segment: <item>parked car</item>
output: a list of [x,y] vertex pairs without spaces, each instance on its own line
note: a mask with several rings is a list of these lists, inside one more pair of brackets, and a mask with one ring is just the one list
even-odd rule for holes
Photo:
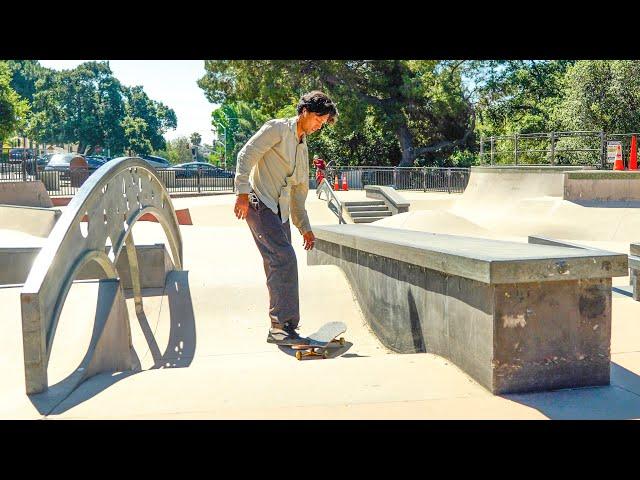
[[168,169],[176,171],[176,178],[189,178],[198,176],[203,177],[226,178],[233,178],[234,174],[214,165],[204,162],[186,162],[188,163],[176,164]]
[[166,169],[171,167],[171,163],[166,159],[161,157],[150,155],[145,154],[141,154],[137,156],[144,160],[148,163],[153,167],[157,169]]
[[89,166],[89,169],[96,169],[100,167],[106,163],[106,159],[104,157],[98,156],[86,156],[84,157],[87,162]]
[[51,170],[68,172],[70,168],[70,163],[73,158],[81,157],[88,163],[88,170],[94,171],[104,164],[102,161],[94,158],[75,153],[66,153],[62,154],[53,154],[44,169],[46,171],[53,171]]
[[34,158],[34,149],[25,148],[13,148],[9,150],[9,162],[14,163],[21,162],[24,157],[29,160]]
[[104,165],[104,164],[108,162],[111,158],[103,156],[104,155],[88,155],[84,157],[86,158],[88,162],[89,160],[90,159],[96,162],[97,166],[98,162]]

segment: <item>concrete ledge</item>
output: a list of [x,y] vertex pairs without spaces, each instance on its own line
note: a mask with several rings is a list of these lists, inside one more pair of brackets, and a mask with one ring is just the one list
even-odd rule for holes
[[475,172],[512,173],[548,173],[555,174],[563,172],[580,171],[591,171],[591,169],[595,170],[595,167],[575,166],[525,165],[496,165],[488,166],[471,166],[471,172]]
[[386,186],[370,185],[365,185],[366,198],[373,198],[377,200],[383,200],[393,215],[400,213],[409,212],[410,203],[395,190],[394,188]]
[[42,181],[16,181],[14,182],[0,182],[0,204],[9,205],[14,205],[49,208],[53,206],[51,199]]
[[316,238],[366,252],[382,256],[423,267],[437,270],[445,274],[460,276],[491,284],[593,278],[607,278],[627,275],[627,255],[597,250],[582,251],[572,248],[534,245],[451,235],[438,234],[366,225],[327,225],[313,227]]
[[[152,245],[136,245],[136,249],[140,271],[141,288],[163,288],[165,284],[165,278],[168,272],[175,268],[168,252],[164,244],[156,244]],[[14,247],[12,248],[0,248],[0,285],[15,285],[24,284],[32,266],[41,248],[33,247],[27,248]],[[132,289],[131,275],[126,249],[123,249],[116,265],[123,289]],[[76,280],[101,279],[106,278],[102,269],[93,262],[86,265],[78,275]],[[105,251],[110,251],[108,246]]]
[[549,390],[563,388],[603,385],[609,384],[611,315],[611,277],[627,275],[627,256],[594,250],[496,241],[358,225],[314,226],[317,247],[307,253],[307,264],[312,265],[336,265],[341,267],[351,284],[368,324],[387,347],[399,353],[429,352],[448,358],[494,394]]
[[632,243],[630,246],[630,254],[628,259],[629,267],[630,282],[632,287],[633,299],[640,302],[640,291],[638,282],[638,278],[640,274],[640,244],[636,243]]
[[60,209],[11,205],[0,205],[0,229],[15,230],[39,237],[47,237],[53,228],[56,222],[62,213]]
[[640,172],[636,171],[580,171],[565,173],[564,188],[564,199],[570,201],[634,202],[640,200]]

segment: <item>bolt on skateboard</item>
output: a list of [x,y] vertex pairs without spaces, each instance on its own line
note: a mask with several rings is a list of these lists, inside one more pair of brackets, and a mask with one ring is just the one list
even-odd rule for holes
[[346,331],[346,324],[342,322],[329,322],[324,325],[318,330],[307,337],[309,344],[298,344],[290,345],[291,348],[296,351],[295,355],[298,361],[308,357],[321,357],[324,359],[328,358],[328,351],[329,346],[344,345],[346,340],[342,337],[337,337]]

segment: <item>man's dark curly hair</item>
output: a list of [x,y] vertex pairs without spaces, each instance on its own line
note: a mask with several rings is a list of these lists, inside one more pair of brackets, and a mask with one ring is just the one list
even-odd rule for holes
[[302,96],[299,101],[297,107],[297,113],[301,114],[304,108],[308,109],[306,110],[320,115],[330,114],[327,123],[333,124],[336,120],[338,115],[338,111],[332,100],[324,93],[316,90],[317,91],[312,91]]

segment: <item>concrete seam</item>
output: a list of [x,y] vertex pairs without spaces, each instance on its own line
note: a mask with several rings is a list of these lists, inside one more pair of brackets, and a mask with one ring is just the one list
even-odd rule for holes
[[635,396],[640,397],[640,393],[635,392],[621,386],[622,385],[615,384],[611,384],[614,388],[618,388],[622,390],[632,394]]

